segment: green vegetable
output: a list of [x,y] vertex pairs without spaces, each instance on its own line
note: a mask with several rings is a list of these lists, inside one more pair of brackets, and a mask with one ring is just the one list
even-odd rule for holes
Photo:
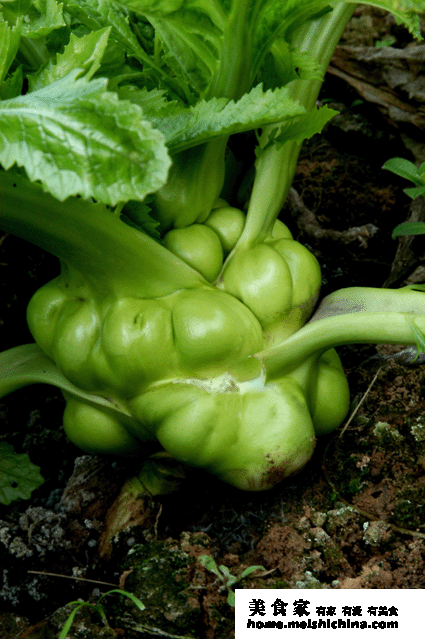
[[[341,323],[338,316],[307,322],[318,299],[321,278],[318,262],[277,217],[287,196],[303,139],[318,133],[335,112],[315,106],[324,71],[355,6],[340,1],[331,8],[324,0],[222,0],[207,3],[200,0],[120,0],[71,0],[64,5],[27,0],[23,3],[2,2],[0,74],[0,228],[35,243],[60,258],[61,274],[36,292],[28,304],[27,320],[35,343],[0,354],[0,397],[30,383],[45,382],[60,387],[66,401],[63,425],[70,439],[88,453],[137,455],[141,460],[163,448],[180,462],[205,469],[241,489],[264,490],[303,468],[313,453],[316,437],[339,426],[348,411],[349,393],[341,363],[333,347],[346,342],[398,340],[415,344],[421,334],[425,308],[422,291],[388,292],[388,316],[394,316],[393,331],[386,330],[381,311],[350,313]],[[418,36],[417,14],[424,0],[381,0],[378,5],[390,9]],[[370,305],[375,292],[354,289],[358,305]],[[249,152],[237,152],[241,140],[254,140]],[[331,297],[319,313],[335,308]],[[343,297],[337,309],[347,306]]]
[[[63,387],[67,401],[63,424],[70,439],[87,452],[124,453],[139,452],[136,440],[148,442],[157,441],[176,458],[191,465],[203,467],[241,488],[256,489],[269,487],[277,478],[295,472],[307,462],[313,451],[315,438],[313,424],[299,380],[283,379],[268,385],[258,360],[248,357],[264,348],[266,342],[260,321],[248,307],[231,294],[212,285],[163,246],[123,222],[102,205],[93,205],[82,200],[69,200],[61,204],[21,177],[1,173],[0,182],[3,197],[0,208],[3,229],[12,228],[22,236],[30,237],[38,230],[41,245],[61,258],[63,274],[37,291],[28,305],[28,324],[39,347],[56,365],[69,382],[92,396],[73,396],[72,386]],[[340,382],[338,390],[339,419],[345,415],[348,399],[345,378],[335,355]],[[96,403],[97,394],[111,402],[111,409]],[[283,441],[277,456],[270,455],[276,441]],[[107,247],[107,253],[100,259],[97,246]],[[283,225],[277,225],[277,234],[287,234]],[[318,410],[317,421],[330,420]],[[11,391],[5,360],[2,367]],[[271,292],[267,290],[263,300],[266,305]],[[296,242],[281,237],[277,242]],[[25,384],[20,376],[18,386]]]

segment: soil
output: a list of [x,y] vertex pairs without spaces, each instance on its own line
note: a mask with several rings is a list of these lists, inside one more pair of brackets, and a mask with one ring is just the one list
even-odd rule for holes
[[[154,498],[146,493],[136,497],[127,481],[132,472],[127,461],[82,455],[67,439],[61,426],[63,399],[52,387],[34,386],[17,391],[0,402],[1,442],[7,441],[41,468],[45,483],[27,500],[0,507],[0,639],[52,639],[58,636],[77,599],[88,603],[76,615],[68,637],[229,639],[234,635],[234,609],[229,603],[225,577],[221,579],[199,558],[206,555],[238,577],[249,566],[262,566],[236,583],[237,588],[407,589],[425,587],[425,376],[421,358],[400,347],[355,346],[338,349],[352,390],[350,416],[338,431],[318,441],[312,460],[299,475],[265,493],[243,493],[197,471],[188,471],[175,492]],[[281,216],[297,237],[317,255],[323,269],[323,294],[345,286],[396,286],[424,281],[424,236],[392,241],[391,230],[406,219],[425,219],[425,199],[410,200],[403,192],[406,182],[381,168],[386,159],[400,155],[419,164],[425,161],[425,82],[423,71],[425,44],[411,42],[409,34],[382,11],[364,7],[353,16],[329,70],[319,99],[340,111],[323,132],[304,145],[290,196]],[[0,237],[1,294],[0,298],[1,350],[32,340],[25,325],[25,309],[32,292],[58,273],[58,261],[29,244],[7,235]],[[96,610],[100,595],[118,587],[137,596],[146,608],[140,611],[127,595],[111,594],[101,601],[105,615]],[[113,526],[117,514],[123,518],[122,531]]]

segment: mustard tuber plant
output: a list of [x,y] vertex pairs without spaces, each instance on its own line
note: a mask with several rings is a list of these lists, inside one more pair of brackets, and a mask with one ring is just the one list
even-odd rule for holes
[[[142,462],[154,450],[164,450],[181,463],[206,470],[242,490],[266,490],[304,467],[313,453],[316,437],[340,426],[349,407],[349,389],[335,346],[352,342],[417,343],[425,329],[425,297],[422,290],[379,291],[353,288],[330,295],[309,322],[319,295],[321,276],[318,261],[277,218],[290,187],[302,141],[319,132],[335,111],[315,106],[326,67],[356,5],[344,0],[84,0],[0,2],[0,229],[31,241],[59,258],[62,273],[35,293],[28,305],[27,321],[35,343],[7,350],[0,357],[0,396],[32,383],[50,383],[62,389],[66,404],[63,421],[68,438],[86,452],[138,456]],[[372,4],[389,10],[419,38],[418,13],[424,9],[424,0],[378,0]],[[238,150],[244,133],[244,152]]]

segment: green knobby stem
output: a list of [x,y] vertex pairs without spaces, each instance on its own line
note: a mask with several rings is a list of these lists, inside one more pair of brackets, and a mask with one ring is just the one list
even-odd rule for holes
[[130,296],[149,298],[161,297],[184,288],[210,287],[200,274],[147,235],[127,225],[104,205],[95,204],[73,197],[61,203],[45,192],[38,186],[19,176],[0,171],[0,228],[35,244],[59,258],[69,271],[77,271],[101,295],[113,292],[121,297]]
[[[287,197],[295,172],[301,145],[299,141],[290,141],[280,146],[272,145],[261,153],[256,162],[256,174],[248,209],[246,225],[236,248],[249,247],[263,240],[266,235],[270,233],[274,223]],[[291,42],[292,46],[313,56],[320,63],[324,74],[348,21],[351,17],[356,5],[339,4],[329,13],[319,19],[308,23],[298,30]],[[301,80],[293,83],[291,97],[298,101],[309,111],[314,108],[323,80]],[[280,125],[271,125],[263,128],[260,144],[269,138],[271,131]]]
[[362,288],[345,289],[329,296],[332,301],[339,297],[339,307],[328,313],[322,311],[326,305],[324,300],[321,314],[319,309],[319,319],[314,316],[310,322],[288,339],[276,346],[256,354],[255,357],[261,361],[266,371],[268,379],[280,377],[293,371],[311,357],[317,358],[330,348],[348,344],[363,343],[375,343],[401,345],[417,345],[425,334],[425,296],[423,292],[407,288],[398,290],[387,290]]

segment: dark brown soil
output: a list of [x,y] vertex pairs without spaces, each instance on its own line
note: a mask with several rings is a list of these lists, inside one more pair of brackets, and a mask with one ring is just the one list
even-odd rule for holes
[[[68,637],[190,637],[198,639],[217,639],[233,637],[234,610],[227,601],[228,588],[198,557],[208,554],[236,576],[249,566],[263,566],[236,585],[243,588],[425,588],[425,375],[422,364],[400,348],[358,346],[338,349],[352,389],[350,418],[338,431],[319,441],[312,460],[300,475],[264,494],[241,493],[200,472],[189,471],[177,492],[160,498],[136,497],[130,491],[116,501],[131,469],[121,460],[84,456],[68,442],[61,427],[63,400],[53,388],[40,386],[20,390],[0,402],[1,442],[7,441],[38,465],[46,482],[28,501],[0,507],[0,639],[52,639],[58,636],[77,598],[95,604],[100,594],[117,587],[137,595],[147,608],[140,612],[130,600],[115,594],[103,600],[109,627],[93,608],[86,607],[76,616]],[[340,111],[323,133],[304,145],[290,197],[281,216],[297,237],[317,255],[323,269],[323,294],[347,285],[394,286],[424,281],[425,239],[392,241],[391,230],[406,219],[425,219],[425,201],[421,197],[413,203],[402,191],[408,184],[380,167],[390,157],[402,156],[418,163],[425,162],[425,80],[416,56],[425,57],[425,45],[412,43],[405,31],[380,10],[364,9],[357,11],[334,58],[320,97]],[[0,350],[32,340],[25,325],[25,307],[34,290],[59,272],[56,260],[12,236],[2,236],[1,243]],[[126,515],[127,529],[116,534],[110,523],[119,508]],[[395,38],[386,55],[376,56],[376,41]]]

